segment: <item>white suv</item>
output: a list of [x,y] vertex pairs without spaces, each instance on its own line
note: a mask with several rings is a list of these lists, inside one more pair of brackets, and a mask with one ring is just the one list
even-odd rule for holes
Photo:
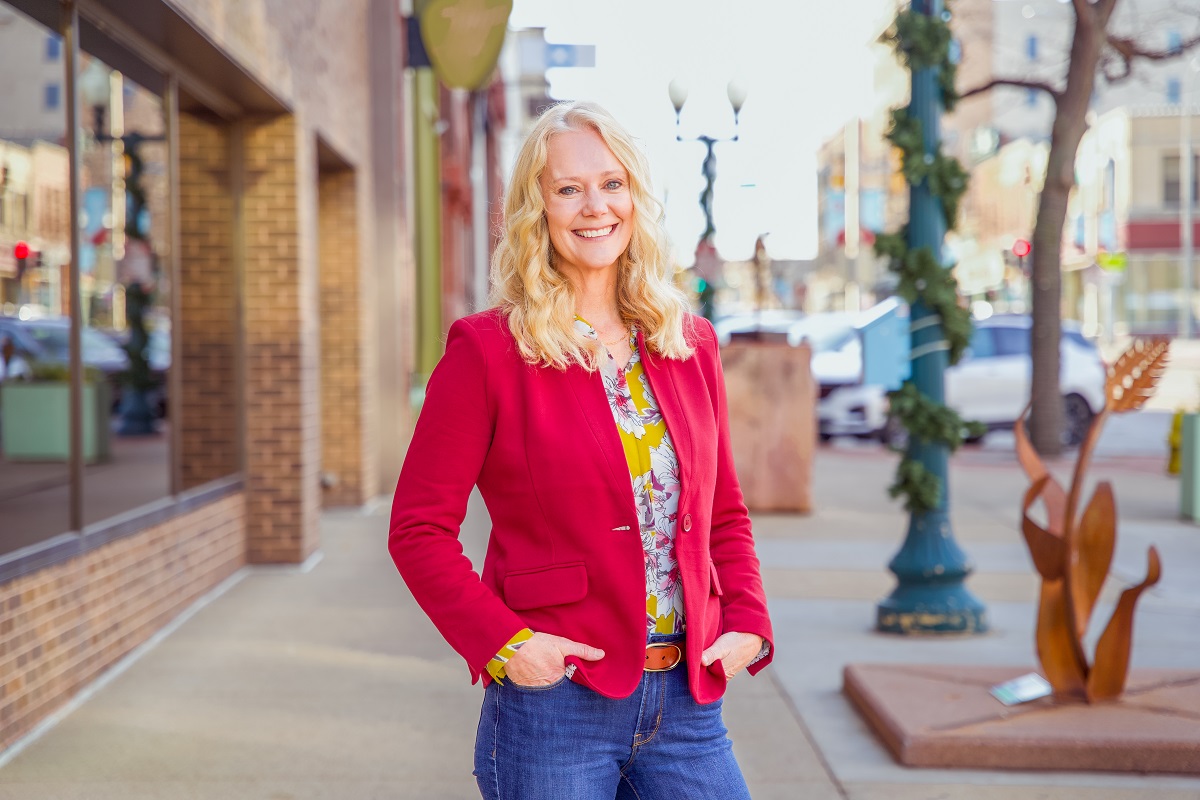
[[[971,345],[958,364],[945,370],[945,401],[965,419],[981,422],[990,430],[1010,429],[1029,400],[1031,375],[1030,337],[1031,317],[1005,314],[975,321]],[[818,351],[814,346],[813,372],[822,389],[817,411],[822,439],[840,435],[877,436],[885,441],[894,441],[902,434],[888,417],[886,395],[882,387],[861,385],[861,344],[857,352],[859,368],[850,381],[819,368]],[[1076,323],[1064,320],[1061,343],[1060,389],[1064,404],[1063,442],[1072,445],[1080,443],[1091,421],[1105,403],[1107,368],[1096,346],[1082,336]],[[844,345],[838,351],[843,362],[851,361],[856,354],[853,346]],[[850,370],[844,362],[838,369],[844,375]]]
[[[970,348],[958,364],[946,371],[945,382],[946,402],[966,419],[982,422],[991,430],[1010,429],[1029,401],[1032,366],[1030,350],[1031,318],[1027,315],[1004,314],[976,322]],[[1101,411],[1106,401],[1107,367],[1096,346],[1081,334],[1078,323],[1063,320],[1060,347],[1060,389],[1064,404],[1064,444],[1075,445],[1081,443],[1093,417]]]

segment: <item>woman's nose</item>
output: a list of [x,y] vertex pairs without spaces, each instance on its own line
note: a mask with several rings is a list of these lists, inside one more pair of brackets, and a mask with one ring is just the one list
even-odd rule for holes
[[593,188],[585,191],[583,214],[595,216],[603,214],[606,209],[606,204],[604,196],[600,190]]

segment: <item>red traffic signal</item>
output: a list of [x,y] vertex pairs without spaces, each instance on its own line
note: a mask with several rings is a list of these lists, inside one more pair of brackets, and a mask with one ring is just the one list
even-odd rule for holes
[[19,241],[14,245],[13,255],[18,260],[26,259],[30,254],[30,246],[24,241]]
[[1023,258],[1029,255],[1031,251],[1031,243],[1025,239],[1017,239],[1012,246],[1012,252],[1019,258]]

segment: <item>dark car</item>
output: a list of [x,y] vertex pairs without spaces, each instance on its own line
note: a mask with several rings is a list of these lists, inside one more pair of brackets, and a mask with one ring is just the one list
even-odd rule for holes
[[[64,368],[69,365],[70,319],[58,317],[24,320],[13,317],[0,317],[0,333],[11,336],[18,351],[28,359],[36,372],[39,367],[49,366]],[[84,366],[98,370],[105,375],[112,389],[114,408],[119,404],[122,374],[128,369],[129,361],[124,351],[100,331],[86,326],[81,329],[82,359]]]

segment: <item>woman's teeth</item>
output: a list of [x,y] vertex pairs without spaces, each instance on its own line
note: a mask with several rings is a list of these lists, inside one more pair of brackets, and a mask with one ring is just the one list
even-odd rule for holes
[[588,230],[579,230],[575,231],[576,234],[584,238],[597,238],[611,233],[615,225],[611,225],[604,228]]

